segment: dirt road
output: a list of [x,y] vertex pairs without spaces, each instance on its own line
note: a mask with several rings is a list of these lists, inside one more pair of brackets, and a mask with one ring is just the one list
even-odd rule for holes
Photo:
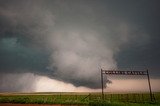
[[[4,103],[6,104],[0,104],[0,106],[64,106],[64,105],[57,104],[57,105],[54,104],[54,105],[41,104],[8,104]],[[75,106],[75,105],[74,104],[74,106]]]

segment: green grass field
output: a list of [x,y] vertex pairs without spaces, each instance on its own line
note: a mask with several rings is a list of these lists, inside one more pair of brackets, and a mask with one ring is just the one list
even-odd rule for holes
[[150,101],[150,97],[148,93],[138,94],[138,93],[120,94],[105,94],[104,96],[104,100],[102,100],[101,95],[100,93],[53,93],[47,92],[49,93],[1,93],[0,96],[0,103],[11,103],[30,104],[59,104],[74,105],[78,105],[97,106],[136,106],[160,106],[160,93],[154,93],[155,101],[153,102]]

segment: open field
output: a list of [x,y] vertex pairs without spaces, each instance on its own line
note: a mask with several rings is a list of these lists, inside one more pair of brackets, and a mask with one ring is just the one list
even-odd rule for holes
[[[102,97],[100,93],[71,93],[73,92],[67,93],[55,93],[49,92],[47,93],[0,93],[0,106],[4,105],[5,102],[5,106],[15,106],[13,105],[12,104],[48,104],[50,106],[52,105],[50,104],[67,105],[73,105],[78,106],[76,105],[99,106],[105,105],[110,106],[160,106],[160,93],[154,93],[154,95],[155,101],[151,102],[150,99],[150,97],[148,93],[137,93],[119,94],[105,94],[104,96],[104,100],[102,100]],[[27,106],[33,106],[31,105],[24,105]]]

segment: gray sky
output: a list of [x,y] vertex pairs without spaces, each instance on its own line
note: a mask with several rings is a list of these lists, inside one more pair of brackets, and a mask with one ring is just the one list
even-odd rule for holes
[[[82,86],[92,88],[100,88],[99,68],[112,69],[134,69],[136,70],[148,68],[153,79],[159,79],[160,77],[159,65],[160,61],[160,52],[159,48],[160,44],[160,36],[159,38],[160,30],[160,16],[159,12],[160,8],[160,4],[159,0],[115,0],[76,0],[26,0],[0,0],[0,77],[0,86],[1,84],[0,91],[22,91],[25,85],[30,86],[33,86],[29,89],[34,90],[34,81],[29,81],[24,83],[16,83],[16,86],[9,89],[5,89],[8,87],[22,79],[26,80],[30,75],[29,79],[38,80],[34,77],[38,75],[43,76],[66,83],[70,83],[77,87]],[[11,82],[9,78],[13,80]]]

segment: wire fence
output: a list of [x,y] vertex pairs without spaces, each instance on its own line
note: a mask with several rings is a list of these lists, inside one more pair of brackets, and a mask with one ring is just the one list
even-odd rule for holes
[[[125,102],[136,103],[140,103],[151,102],[150,95],[149,93],[129,93],[127,94],[104,94],[104,98],[103,100],[111,102]],[[94,94],[90,94],[89,99],[91,101],[98,101],[102,100],[102,95],[100,94],[96,94],[92,93]],[[156,93],[152,95],[153,99],[152,103],[153,102],[157,102],[155,101],[159,102],[160,100],[160,93]]]

